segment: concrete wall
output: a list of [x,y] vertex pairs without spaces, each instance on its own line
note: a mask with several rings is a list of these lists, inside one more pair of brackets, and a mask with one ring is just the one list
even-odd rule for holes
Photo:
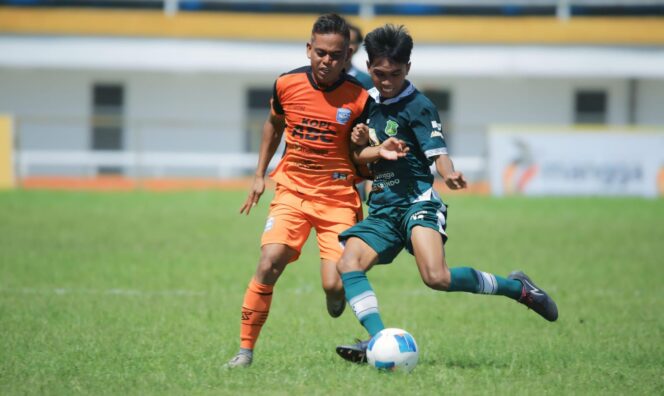
[[245,150],[244,134],[246,119],[246,88],[250,86],[271,86],[272,77],[250,76],[234,76],[210,74],[166,74],[162,73],[85,71],[40,71],[0,70],[0,112],[13,114],[19,122],[20,148],[30,150],[86,150],[90,148],[90,117],[92,110],[92,88],[95,83],[121,83],[125,90],[125,147],[130,150],[139,147],[144,150],[175,152],[241,152]]
[[[125,88],[125,149],[146,151],[219,153],[244,152],[246,148],[247,88],[270,88],[276,76],[268,75],[197,73],[160,73],[113,71],[75,71],[0,69],[0,113],[14,114],[20,148],[26,150],[88,150],[90,146],[90,120],[92,87],[94,83],[122,83]],[[574,121],[574,92],[579,89],[605,89],[608,93],[608,124],[623,125],[629,123],[629,83],[627,79],[461,78],[420,78],[413,74],[410,79],[421,89],[448,89],[451,93],[451,123],[448,127],[452,154],[456,156],[471,156],[486,155],[486,132],[490,124],[572,125]],[[636,124],[664,125],[664,80],[641,80],[636,85]]]
[[[414,75],[413,80],[421,89],[448,89],[451,93],[451,124],[450,143],[452,152],[457,155],[478,155],[486,152],[486,143],[485,134],[489,125],[494,124],[574,125],[574,100],[576,91],[582,89],[592,89],[605,90],[608,95],[608,105],[607,123],[611,125],[625,125],[629,123],[629,91],[627,79],[539,79],[491,78],[463,79],[419,80]],[[637,124],[655,124],[664,125],[664,116],[660,106],[664,101],[664,81],[642,81],[637,84],[637,105],[636,118]]]

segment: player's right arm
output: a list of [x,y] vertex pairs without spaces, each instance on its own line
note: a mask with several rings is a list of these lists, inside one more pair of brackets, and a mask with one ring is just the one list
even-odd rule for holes
[[352,129],[351,138],[353,144],[352,151],[352,159],[357,164],[366,164],[375,161],[379,159],[394,160],[405,157],[409,149],[406,143],[402,140],[391,137],[387,139],[377,146],[366,146],[368,139],[368,126],[364,124],[358,124]]
[[271,113],[264,124],[262,138],[259,153],[259,158],[251,189],[239,212],[249,214],[251,209],[257,204],[265,189],[265,175],[267,168],[279,145],[285,128],[285,116],[282,114]]

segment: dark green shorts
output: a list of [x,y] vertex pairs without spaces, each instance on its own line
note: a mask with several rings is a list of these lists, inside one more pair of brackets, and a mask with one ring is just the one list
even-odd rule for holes
[[412,254],[411,231],[414,226],[423,226],[439,231],[444,243],[447,239],[446,228],[447,208],[445,204],[437,201],[424,201],[415,203],[407,207],[387,207],[372,211],[367,218],[340,234],[339,239],[342,244],[348,239],[352,237],[360,238],[377,252],[379,257],[379,264],[390,264],[404,247]]

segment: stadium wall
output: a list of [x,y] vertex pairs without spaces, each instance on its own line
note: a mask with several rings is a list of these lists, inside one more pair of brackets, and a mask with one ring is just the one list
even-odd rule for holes
[[[126,99],[126,125],[125,149],[184,152],[246,152],[245,135],[247,119],[247,89],[254,87],[270,89],[275,75],[256,75],[197,73],[156,73],[113,71],[59,71],[1,70],[0,78],[0,109],[15,115],[19,123],[20,148],[24,150],[44,149],[55,150],[87,150],[90,146],[91,91],[94,83],[107,82],[124,84]],[[600,89],[606,91],[608,96],[607,125],[626,125],[630,124],[629,103],[629,83],[627,79],[618,79],[472,78],[418,78],[415,69],[412,78],[421,90],[444,90],[451,93],[450,121],[448,127],[452,151],[458,155],[480,155],[486,151],[485,136],[488,125],[496,123],[569,125],[574,123],[574,91],[580,89]],[[660,106],[664,101],[664,80],[639,80],[636,100],[637,105],[635,124],[664,125],[664,116]],[[265,102],[265,115],[269,106]]]

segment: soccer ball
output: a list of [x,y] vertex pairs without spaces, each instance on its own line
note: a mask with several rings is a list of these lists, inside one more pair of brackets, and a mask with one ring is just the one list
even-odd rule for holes
[[409,372],[414,369],[417,364],[419,356],[419,352],[415,341],[411,334],[404,330],[396,328],[387,328],[376,334],[370,341],[367,348],[367,360],[370,365],[378,369]]

